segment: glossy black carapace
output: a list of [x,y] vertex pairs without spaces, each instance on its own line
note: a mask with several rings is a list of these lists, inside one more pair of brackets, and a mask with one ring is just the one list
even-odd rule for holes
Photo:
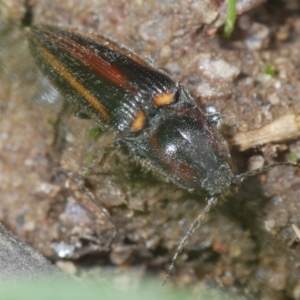
[[178,254],[205,214],[220,196],[224,195],[231,185],[240,183],[244,178],[261,173],[274,166],[281,165],[291,165],[299,167],[299,165],[286,162],[270,165],[255,171],[233,176],[230,165],[231,159],[227,144],[223,137],[218,133],[219,118],[218,114],[206,114],[197,107],[185,88],[177,84],[165,73],[154,68],[152,64],[143,60],[131,51],[102,36],[51,26],[29,27],[29,39],[31,51],[38,65],[43,72],[69,101],[73,102],[81,113],[90,117],[103,127],[112,130],[116,134],[118,144],[126,145],[134,157],[145,165],[157,171],[176,184],[188,190],[205,190],[208,194],[208,204],[191,226],[187,234],[181,242],[173,259],[169,272],[170,273]]

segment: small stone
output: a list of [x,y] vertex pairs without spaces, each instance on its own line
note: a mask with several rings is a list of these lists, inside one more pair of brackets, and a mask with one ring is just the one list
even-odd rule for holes
[[251,156],[248,162],[248,170],[251,171],[258,169],[262,167],[263,167],[263,166],[265,162],[265,158],[264,160],[263,156],[259,155],[255,155]]
[[71,275],[75,275],[77,271],[77,269],[73,262],[67,261],[57,261],[56,263],[57,267],[61,269],[64,273]]
[[224,60],[222,59],[211,59],[205,56],[201,56],[198,61],[198,67],[201,74],[203,76],[211,80],[226,81],[232,81],[239,75],[240,71],[240,69],[230,64]]

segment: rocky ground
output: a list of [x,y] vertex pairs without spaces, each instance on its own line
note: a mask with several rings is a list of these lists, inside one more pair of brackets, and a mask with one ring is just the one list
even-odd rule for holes
[[[43,77],[35,65],[27,47],[26,32],[20,25],[26,9],[23,1],[1,1],[0,6],[0,188],[1,192],[0,221],[23,240],[68,272],[79,276],[94,276],[108,270],[129,284],[134,284],[146,274],[163,279],[176,248],[192,221],[205,205],[203,195],[189,193],[148,172],[131,160],[126,150],[113,147],[114,136],[99,129],[93,121],[77,119],[72,109]],[[300,2],[295,0],[268,1],[247,11],[238,18],[235,30],[230,39],[224,39],[216,28],[221,25],[215,19],[221,11],[220,1],[154,1],[82,1],[55,0],[50,1],[31,1],[34,24],[57,24],[98,32],[128,46],[141,56],[151,59],[157,67],[168,72],[173,79],[187,86],[198,105],[204,109],[213,107],[222,114],[222,131],[232,149],[233,169],[236,174],[273,162],[300,159],[300,84]],[[170,278],[169,285],[188,285],[197,290],[204,286],[221,287],[229,293],[261,299],[300,299],[300,260],[298,234],[300,223],[300,171],[291,167],[280,167],[248,180],[205,216],[203,223],[185,247]],[[61,167],[83,174],[87,185],[110,212],[118,227],[118,233],[113,244],[107,250],[106,245],[113,232],[113,226],[95,205],[81,192],[76,183],[54,169]]]

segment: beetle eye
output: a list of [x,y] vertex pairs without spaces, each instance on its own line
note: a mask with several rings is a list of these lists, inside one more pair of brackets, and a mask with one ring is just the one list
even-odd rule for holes
[[221,124],[221,117],[219,112],[213,112],[215,113],[210,113],[206,115],[207,117],[208,123],[217,128],[219,128]]

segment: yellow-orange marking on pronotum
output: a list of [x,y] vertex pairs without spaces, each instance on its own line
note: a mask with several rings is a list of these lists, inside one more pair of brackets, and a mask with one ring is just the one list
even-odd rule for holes
[[161,93],[163,94],[158,94],[153,97],[153,101],[155,105],[159,107],[160,106],[168,105],[172,103],[174,99],[174,93]]
[[144,111],[143,110],[139,110],[136,115],[132,123],[131,127],[131,131],[138,131],[142,129],[143,129],[146,119],[146,115]]
[[103,106],[101,104],[96,97],[95,97],[78,82],[66,68],[51,54],[38,42],[37,43],[39,44],[38,48],[41,53],[45,58],[48,63],[55,69],[70,83],[72,87],[80,93],[88,102],[90,104],[99,112],[103,119],[104,119],[109,122],[110,118],[110,117]]

